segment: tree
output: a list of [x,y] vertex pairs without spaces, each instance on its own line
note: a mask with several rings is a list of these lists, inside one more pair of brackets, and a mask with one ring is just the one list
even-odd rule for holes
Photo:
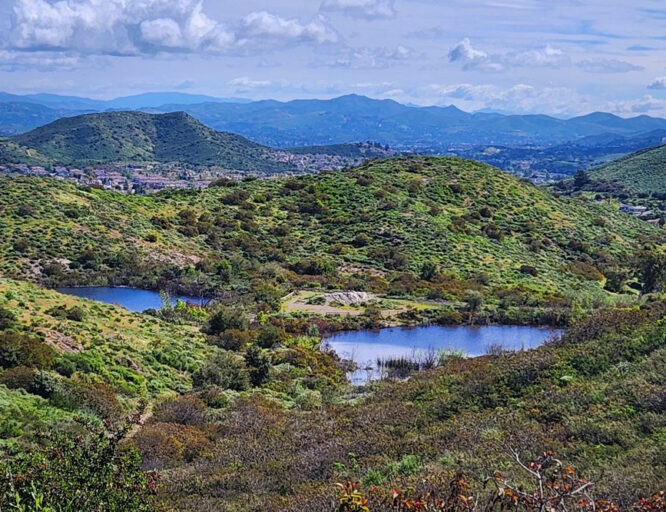
[[246,366],[248,367],[250,378],[252,385],[256,387],[260,386],[268,380],[270,368],[270,361],[266,354],[256,345],[248,346],[245,357]]
[[639,278],[643,285],[642,293],[647,293],[662,292],[666,279],[666,253],[659,249],[647,249],[638,253],[635,258],[635,266]]
[[428,261],[423,263],[420,274],[421,279],[427,281],[432,281],[436,276],[438,271],[437,264],[433,262]]
[[247,317],[243,311],[235,308],[223,307],[210,318],[206,331],[209,335],[218,335],[230,329],[244,330],[247,329],[248,323]]

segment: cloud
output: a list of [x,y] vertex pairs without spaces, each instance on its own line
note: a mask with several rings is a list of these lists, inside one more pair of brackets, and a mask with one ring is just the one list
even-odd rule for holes
[[20,71],[28,69],[35,69],[39,71],[47,71],[56,70],[67,71],[76,69],[81,60],[75,55],[61,54],[55,54],[51,52],[33,52],[29,53],[13,51],[0,50],[0,70],[7,71]]
[[450,85],[431,84],[421,89],[418,93],[431,98],[434,103],[453,103],[467,111],[482,110],[489,110],[508,113],[545,113],[555,115],[572,115],[587,110],[587,100],[579,95],[576,91],[565,87],[546,87],[540,88],[525,84],[518,84],[508,88],[501,88],[497,86],[488,84],[477,85],[465,83]]
[[396,0],[324,0],[321,5],[320,10],[331,12],[342,12],[347,15],[351,16],[362,17],[370,20],[394,18],[397,13],[394,5]]
[[478,70],[482,71],[499,72],[518,67],[549,67],[553,68],[570,65],[570,58],[561,50],[548,45],[544,47],[520,52],[511,52],[500,54],[490,54],[483,50],[474,47],[469,38],[464,38],[449,51],[448,58],[450,62],[462,64],[464,70]]
[[588,72],[595,73],[624,73],[636,71],[641,71],[645,69],[644,67],[620,60],[614,59],[602,59],[600,60],[587,60],[576,63],[576,66]]
[[657,90],[666,90],[666,77],[659,77],[661,78],[656,78],[653,82],[648,85],[648,89]]
[[275,84],[269,80],[253,80],[246,76],[243,77],[239,77],[229,82],[229,84],[237,88],[237,90],[247,90],[261,88],[265,88],[273,86]]
[[397,63],[410,61],[421,56],[413,48],[401,45],[392,48],[384,47],[373,48],[367,47],[354,48],[348,47],[339,51],[339,55],[332,61],[323,61],[320,59],[311,65],[314,67],[327,67],[357,69],[385,69]]
[[655,98],[650,95],[646,95],[640,98],[628,100],[610,102],[603,106],[603,109],[620,115],[629,116],[644,115],[646,114],[662,116],[666,116],[666,101]]
[[243,19],[239,35],[245,39],[253,39],[262,38],[292,42],[327,43],[334,43],[338,41],[338,35],[333,29],[329,27],[324,18],[320,17],[308,23],[302,23],[295,19],[288,20],[265,11],[251,13]]
[[322,44],[338,41],[337,33],[320,17],[308,22],[283,18],[265,11],[254,12],[244,17],[232,28],[209,17],[203,10],[203,0],[15,0],[10,30],[4,37],[0,34],[0,45],[7,50],[69,52],[86,55],[100,54],[130,56],[135,55],[154,55],[158,53],[202,53],[225,54],[261,50],[277,44],[286,45],[301,43]]
[[473,48],[469,38],[465,38],[457,43],[449,52],[448,56],[450,62],[457,62],[470,63],[486,61],[489,57],[486,52]]

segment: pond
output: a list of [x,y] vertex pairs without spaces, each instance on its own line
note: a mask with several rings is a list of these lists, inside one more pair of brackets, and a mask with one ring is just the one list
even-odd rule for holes
[[443,353],[457,352],[468,357],[480,356],[496,350],[521,350],[534,348],[539,346],[549,339],[560,334],[559,330],[547,328],[516,326],[481,326],[477,327],[461,326],[451,327],[429,326],[413,328],[391,328],[374,331],[365,331],[345,332],[325,339],[324,347],[333,351],[343,358],[353,360],[359,368],[348,375],[351,382],[356,385],[361,385],[371,380],[380,378],[385,372],[386,366],[391,365],[391,360],[424,365],[430,364]]
[[[82,298],[90,299],[109,304],[119,305],[133,312],[141,312],[147,309],[160,309],[162,302],[161,297],[159,292],[134,288],[110,287],[66,287],[57,289],[58,292]],[[172,296],[171,300],[174,305],[179,300],[202,305],[207,303],[209,300],[198,297]]]

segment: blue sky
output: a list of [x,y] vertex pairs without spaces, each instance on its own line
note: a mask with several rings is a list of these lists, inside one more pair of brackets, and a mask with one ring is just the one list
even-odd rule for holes
[[106,98],[149,91],[174,90],[228,97],[291,99],[334,96],[353,93],[423,105],[455,105],[469,111],[485,109],[516,113],[543,113],[567,116],[603,109],[625,116],[644,114],[666,116],[666,6],[662,0],[389,0],[203,0],[0,0],[0,90],[18,93],[48,92]]

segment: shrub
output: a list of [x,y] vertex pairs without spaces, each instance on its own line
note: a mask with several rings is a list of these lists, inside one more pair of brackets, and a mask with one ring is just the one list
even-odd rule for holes
[[253,342],[253,336],[251,331],[235,329],[229,329],[214,339],[213,343],[223,349],[233,351],[241,351],[248,345]]
[[520,272],[524,274],[530,275],[534,277],[538,276],[538,270],[534,267],[530,265],[522,265],[520,268]]
[[11,328],[15,324],[17,319],[15,314],[6,308],[0,307],[0,330],[5,330]]
[[262,348],[270,349],[280,344],[283,344],[287,341],[288,337],[284,330],[269,323],[268,325],[262,326],[257,337],[257,344]]
[[211,335],[218,335],[230,329],[241,330],[247,329],[248,324],[248,320],[246,315],[243,311],[236,308],[223,307],[210,317],[206,330],[206,332]]
[[201,426],[205,424],[205,416],[206,404],[201,399],[191,395],[186,395],[175,398],[169,399],[156,406],[153,415],[153,421],[160,423],[174,423],[184,425]]
[[0,503],[17,503],[26,504],[35,503],[36,497],[43,502],[43,508],[29,508],[20,506],[17,510],[60,510],[64,511],[123,510],[138,512],[147,512],[155,509],[148,504],[156,483],[153,476],[147,475],[140,468],[141,461],[136,450],[126,447],[120,450],[120,443],[124,438],[124,431],[109,434],[106,430],[89,423],[84,423],[76,433],[60,431],[56,429],[46,429],[39,434],[40,440],[32,446],[30,451],[6,450],[0,464]]
[[250,380],[253,386],[260,386],[268,380],[270,369],[270,360],[258,346],[254,345],[247,348],[245,356],[245,362],[249,372]]
[[6,370],[0,374],[0,383],[11,389],[23,389],[29,392],[31,392],[35,376],[37,372],[35,369],[24,366],[17,366],[17,367]]
[[47,369],[52,367],[56,353],[54,349],[39,340],[25,335],[9,333],[0,333],[0,367],[7,368],[18,366],[23,366],[34,367],[42,369]]
[[218,386],[223,389],[229,389],[239,391],[247,390],[249,387],[249,376],[247,370],[241,361],[237,357],[230,353],[225,352],[218,354],[207,364],[193,376],[193,382],[195,386],[200,387],[213,385]]

